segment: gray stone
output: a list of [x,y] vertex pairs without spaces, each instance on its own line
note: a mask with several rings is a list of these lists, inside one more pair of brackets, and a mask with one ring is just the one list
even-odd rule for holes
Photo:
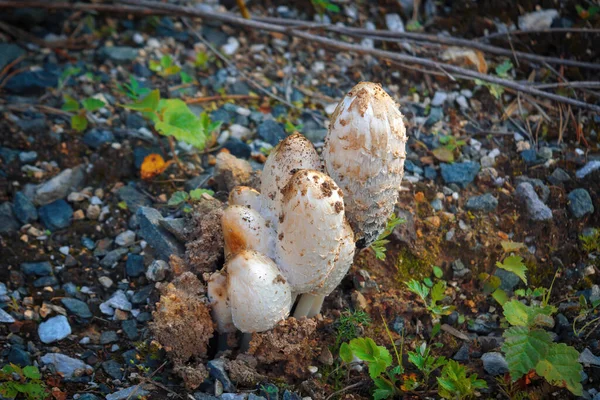
[[468,326],[468,330],[480,334],[489,334],[494,330],[498,328],[497,324],[492,321],[487,320],[484,316],[478,317],[474,320],[469,322]]
[[466,209],[474,211],[492,212],[498,207],[498,201],[491,193],[487,193],[483,195],[470,197],[465,205]]
[[101,333],[100,339],[100,343],[104,345],[112,343],[118,342],[119,338],[116,331],[105,331]]
[[154,250],[159,258],[168,261],[172,254],[182,257],[185,251],[183,245],[169,232],[161,226],[159,221],[163,218],[158,210],[148,207],[140,207],[136,214],[138,218],[140,226],[140,236],[145,239]]
[[88,305],[84,302],[80,300],[72,298],[64,298],[60,301],[65,307],[68,311],[80,317],[85,319],[92,318],[93,315],[90,310]]
[[105,144],[113,142],[115,138],[112,132],[107,130],[93,129],[85,134],[82,139],[82,142],[93,149],[99,148]]
[[127,336],[129,340],[137,340],[139,337],[136,321],[132,319],[130,320],[124,320],[121,325],[123,330]]
[[481,360],[482,358],[484,368],[487,373],[493,376],[502,375],[508,372],[508,365],[505,359],[501,353],[495,352],[490,352],[482,355]]
[[594,213],[594,208],[591,197],[588,191],[582,188],[578,188],[570,192],[568,196],[568,206],[569,210],[574,217],[578,219],[581,218],[587,214],[591,214]]
[[13,363],[22,367],[29,366],[27,365],[32,365],[31,355],[26,351],[16,346],[12,346],[7,358],[10,363]]
[[556,168],[548,178],[547,178],[550,183],[554,185],[559,185],[568,181],[571,179],[567,172],[560,168]]
[[600,160],[592,160],[594,161],[589,161],[585,166],[580,169],[576,171],[576,176],[578,179],[582,179],[586,177],[589,174],[600,169]]
[[19,154],[19,158],[22,163],[25,164],[31,163],[35,161],[36,160],[38,155],[36,151],[32,151],[26,152],[24,151]]
[[161,226],[171,233],[180,241],[184,243],[188,240],[184,231],[185,227],[185,218],[178,218],[176,219],[160,219],[159,222]]
[[257,130],[257,134],[260,139],[274,146],[278,144],[282,140],[286,137],[285,131],[281,125],[277,122],[273,120],[266,120],[258,126]]
[[600,357],[597,356],[593,354],[589,348],[585,348],[583,352],[580,353],[578,361],[583,364],[585,365],[600,366]]
[[92,367],[81,360],[76,359],[72,358],[60,353],[48,353],[41,357],[41,363],[48,365],[53,365],[56,371],[63,374],[65,378],[72,378],[74,374],[77,370],[91,370]]
[[426,121],[426,126],[431,126],[443,119],[444,115],[442,107],[430,107],[430,112]]
[[72,333],[72,331],[69,322],[65,316],[60,315],[51,318],[44,322],[39,325],[38,329],[38,333],[41,341],[46,344],[55,343],[53,342],[59,341],[65,338]]
[[218,398],[212,395],[207,394],[207,393],[200,392],[196,392],[193,394],[194,400],[218,400]]
[[23,224],[31,223],[38,219],[38,213],[36,208],[32,201],[22,192],[17,192],[14,197],[13,202],[14,202],[13,209],[15,215],[19,221]]
[[78,189],[82,186],[85,179],[84,166],[81,165],[72,169],[66,169],[53,178],[37,186],[33,200],[34,203],[38,205],[44,205],[49,204],[57,200],[65,198],[70,192],[79,190]]
[[501,289],[508,292],[512,291],[521,281],[521,280],[517,275],[512,272],[504,270],[505,269],[498,268],[494,275],[501,279],[500,287]]
[[0,308],[0,323],[14,323],[15,321],[15,319],[9,314],[7,312]]
[[470,347],[468,343],[464,343],[455,354],[453,357],[453,360],[461,362],[465,362],[469,360],[469,355]]
[[105,257],[100,261],[100,265],[106,268],[112,268],[124,255],[128,253],[128,249],[124,248],[118,248],[107,253]]
[[42,261],[40,262],[29,262],[21,263],[20,268],[23,273],[28,276],[32,275],[39,276],[48,276],[52,274],[53,270],[51,264],[47,261]]
[[447,92],[437,91],[434,95],[433,99],[431,101],[431,106],[437,107],[442,106],[445,102],[448,96]]
[[37,279],[33,282],[33,286],[37,288],[39,288],[49,286],[54,286],[58,285],[58,281],[56,277],[54,276],[45,276]]
[[146,276],[148,280],[156,282],[163,281],[167,275],[170,270],[170,266],[166,261],[162,260],[154,260],[148,268],[146,272]]
[[554,9],[544,9],[525,14],[518,17],[518,25],[520,29],[525,31],[532,30],[536,30],[547,29],[551,27],[553,20],[559,16],[559,12]]
[[451,265],[452,266],[453,274],[454,279],[459,279],[464,277],[470,273],[471,272],[464,264],[461,259],[456,259],[458,260],[453,261]]
[[82,395],[76,400],[100,400],[98,397],[93,394],[89,393],[86,393]]
[[12,204],[9,202],[5,202],[0,205],[0,234],[4,234],[14,232],[19,230],[20,225],[16,218],[14,213]]
[[126,203],[129,210],[133,213],[137,212],[140,207],[145,206],[149,206],[153,203],[148,197],[134,188],[130,186],[124,186],[118,190],[118,195],[120,199]]
[[0,43],[0,70],[2,70],[9,64],[18,58],[26,54],[25,50],[16,44],[12,43]]
[[136,254],[129,254],[126,263],[126,272],[128,276],[133,277],[138,277],[144,274],[145,272],[144,260],[143,256]]
[[553,218],[552,212],[549,207],[544,204],[539,198],[532,185],[526,181],[517,186],[516,191],[517,198],[525,204],[528,215],[531,220],[538,221],[547,221]]
[[108,394],[105,399],[108,400],[120,400],[133,399],[145,396],[151,393],[141,385],[137,385],[124,389],[120,390],[111,394]]
[[457,163],[451,164],[441,163],[441,174],[444,181],[446,184],[453,183],[460,184],[465,186],[472,182],[476,176],[479,171],[480,167],[478,163],[468,161],[468,162]]
[[99,50],[99,54],[101,58],[108,59],[118,63],[124,63],[132,61],[137,57],[139,53],[138,49],[132,47],[124,46],[119,46],[107,47],[105,46]]
[[135,232],[131,231],[132,230],[127,230],[127,231],[120,233],[115,239],[115,243],[120,246],[124,247],[128,247],[133,245],[135,243],[135,239],[136,237]]
[[515,179],[515,188],[519,185],[524,182],[531,184],[538,195],[540,199],[543,203],[546,203],[549,197],[550,193],[550,189],[539,179],[535,179],[524,176],[520,176]]
[[212,378],[221,382],[223,386],[224,392],[235,392],[235,387],[225,370],[225,359],[215,359],[208,362],[207,365],[209,370],[209,374]]
[[132,305],[127,298],[126,294],[121,290],[117,290],[110,299],[103,303],[115,309],[119,309],[125,311],[132,311]]
[[114,379],[121,379],[123,375],[123,372],[121,368],[121,364],[118,362],[114,360],[109,360],[102,363],[102,367],[105,372],[111,377]]

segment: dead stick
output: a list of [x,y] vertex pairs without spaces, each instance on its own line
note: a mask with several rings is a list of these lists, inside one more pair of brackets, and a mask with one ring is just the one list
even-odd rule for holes
[[249,95],[216,95],[214,96],[210,96],[195,98],[187,99],[185,100],[186,104],[197,104],[211,101],[228,100],[244,100],[248,99],[259,100],[260,98],[259,96]]

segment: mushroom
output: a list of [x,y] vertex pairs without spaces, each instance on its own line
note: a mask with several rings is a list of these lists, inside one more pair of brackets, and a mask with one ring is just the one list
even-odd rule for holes
[[346,215],[357,239],[357,247],[366,247],[375,241],[384,228],[397,200],[404,169],[406,134],[403,117],[393,99],[377,84],[369,82],[361,82],[354,87],[342,100],[333,113],[323,152],[326,171],[344,192]]
[[259,212],[261,211],[261,207],[262,201],[260,193],[256,190],[252,188],[245,186],[238,186],[233,188],[229,195],[229,205],[236,205],[245,206]]
[[282,191],[292,176],[294,172],[304,169],[321,170],[321,162],[318,155],[311,142],[298,132],[287,137],[278,144],[271,152],[265,163],[262,174],[261,180],[262,214],[266,220],[270,222],[273,228],[277,227],[282,197]]
[[225,350],[228,348],[227,343],[227,335],[236,331],[236,327],[233,323],[232,315],[227,292],[227,276],[221,271],[217,271],[211,275],[207,283],[207,296],[211,305],[211,315],[216,325],[216,329],[218,333],[218,348],[221,350]]
[[238,253],[243,250],[255,250],[267,255],[271,255],[272,243],[272,231],[267,227],[265,219],[257,212],[253,209],[238,205],[230,205],[223,213],[221,222],[225,246],[225,256]]
[[319,312],[325,295],[329,294],[341,280],[351,264],[354,250],[353,235],[344,217],[344,204],[342,192],[331,178],[322,172],[311,170],[300,170],[294,174],[282,192],[282,200],[278,222],[275,252],[275,260],[283,274],[288,280],[293,291],[302,295],[299,301],[294,314],[297,318],[311,314],[314,305],[315,314]]

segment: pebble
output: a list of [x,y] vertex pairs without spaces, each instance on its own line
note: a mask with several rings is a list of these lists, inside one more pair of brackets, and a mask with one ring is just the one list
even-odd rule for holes
[[100,261],[100,265],[106,268],[111,268],[115,266],[124,255],[128,253],[128,249],[124,248],[118,248],[107,253],[105,257]]
[[208,362],[207,365],[209,371],[209,375],[214,379],[219,381],[223,386],[224,392],[235,392],[235,387],[225,370],[225,359],[215,359]]
[[464,162],[451,164],[441,163],[441,174],[444,181],[446,184],[453,183],[460,184],[465,186],[472,182],[476,176],[479,171],[480,167],[478,163],[472,162]]
[[100,339],[100,343],[104,345],[114,343],[118,341],[119,339],[117,333],[114,331],[105,331],[101,333]]
[[63,354],[57,353],[47,353],[40,359],[43,364],[49,365],[53,365],[56,371],[62,374],[65,378],[69,379],[73,377],[76,373],[76,371],[91,371],[92,367],[84,362],[80,360],[73,358]]
[[125,311],[132,311],[132,305],[127,298],[126,294],[121,290],[117,290],[110,299],[103,303],[115,309],[119,309]]
[[21,227],[14,213],[12,204],[8,202],[3,202],[5,203],[0,204],[0,234],[13,232],[18,230]]
[[126,272],[128,276],[133,277],[137,277],[143,275],[146,270],[144,264],[144,260],[143,256],[136,254],[129,254],[126,263]]
[[53,272],[52,266],[50,262],[44,261],[39,262],[29,262],[21,263],[20,268],[23,273],[28,276],[32,275],[39,276],[50,276]]
[[40,339],[43,343],[48,344],[64,339],[72,333],[71,327],[66,317],[61,315],[50,318],[46,321],[41,323],[38,328],[38,332]]
[[562,184],[571,180],[571,179],[567,172],[560,168],[556,168],[548,178],[547,178],[550,183],[557,186]]
[[221,49],[226,55],[231,56],[235,54],[238,51],[240,44],[236,37],[229,37],[227,41],[227,43],[222,46],[221,45]]
[[161,259],[168,260],[172,254],[183,256],[185,251],[183,245],[173,237],[173,235],[160,225],[160,221],[163,217],[158,210],[148,207],[140,207],[136,213],[140,226],[140,236],[147,241]]
[[482,355],[483,366],[486,372],[493,376],[502,375],[509,371],[507,362],[502,354],[498,352],[490,352]]
[[576,171],[576,176],[578,179],[582,179],[586,177],[589,174],[600,169],[600,160],[592,160],[594,161],[589,161],[585,166],[580,169]]
[[101,210],[100,206],[96,205],[90,204],[87,209],[86,212],[86,217],[91,220],[98,220],[101,212]]
[[110,278],[106,276],[101,276],[103,277],[98,278],[98,280],[102,286],[106,288],[110,288],[113,284],[113,282]]
[[111,394],[106,395],[105,400],[124,400],[132,398],[138,398],[146,396],[150,393],[149,391],[144,389],[141,385],[137,385],[120,390]]
[[19,155],[19,160],[23,163],[25,164],[33,162],[37,159],[38,154],[34,151],[31,151],[27,152],[20,152]]
[[135,242],[135,236],[136,238],[135,232],[131,231],[132,230],[127,230],[127,231],[120,233],[115,239],[115,243],[120,246],[124,247],[128,247],[134,244]]
[[61,298],[61,302],[65,307],[68,311],[82,318],[88,319],[94,317],[90,310],[88,305],[84,302],[80,300],[72,298]]
[[150,265],[146,272],[146,276],[149,281],[159,282],[164,280],[170,270],[170,266],[166,261],[160,260],[154,260]]
[[541,30],[550,28],[554,19],[558,17],[559,15],[558,11],[554,9],[544,9],[525,14],[518,17],[518,25],[520,29],[524,31],[533,30]]
[[117,46],[109,47],[105,46],[100,49],[98,53],[102,58],[109,59],[115,62],[120,63],[124,63],[132,61],[137,58],[139,53],[138,49],[132,47],[126,46]]
[[66,228],[71,224],[73,213],[72,207],[64,200],[60,199],[39,208],[39,218],[44,226],[51,231],[55,231]]
[[29,353],[22,349],[16,346],[12,346],[12,347],[8,355],[7,360],[11,363],[24,367],[32,364],[31,357]]
[[8,323],[10,324],[15,322],[15,319],[9,314],[7,312],[0,308],[0,323]]
[[553,218],[552,212],[549,207],[544,204],[539,198],[532,185],[526,181],[517,186],[516,191],[517,198],[524,202],[526,207],[529,218],[535,221],[545,221],[552,220]]
[[121,364],[115,360],[109,360],[102,363],[102,368],[108,375],[114,379],[121,379],[123,375],[123,372],[121,368]]
[[403,32],[405,31],[405,27],[403,22],[399,14],[393,13],[389,14],[384,15],[386,26],[390,31],[397,32]]
[[471,272],[464,264],[461,259],[456,259],[458,260],[453,261],[451,265],[452,266],[453,274],[453,278],[456,279],[460,279],[466,276]]
[[586,365],[596,366],[600,366],[600,357],[597,356],[593,354],[589,348],[586,348],[580,353],[578,361],[583,364]]
[[572,191],[568,194],[568,208],[571,213],[574,217],[578,219],[583,217],[587,214],[591,214],[594,213],[594,206],[590,195],[588,191],[582,188],[579,188]]
[[286,133],[281,125],[275,121],[270,119],[266,120],[259,125],[257,129],[257,134],[260,139],[274,146],[278,144],[282,140],[286,137]]
[[466,209],[474,211],[492,212],[497,208],[498,204],[498,200],[490,193],[486,193],[486,194],[478,196],[474,196],[469,198],[465,206]]
[[123,201],[126,203],[129,210],[134,213],[141,207],[151,205],[152,201],[148,197],[131,186],[124,186],[117,191],[118,195],[121,201]]
[[53,178],[41,184],[36,188],[33,202],[38,205],[46,205],[60,199],[64,199],[71,191],[75,190],[82,185],[85,178],[84,166],[79,166],[72,169],[66,169]]

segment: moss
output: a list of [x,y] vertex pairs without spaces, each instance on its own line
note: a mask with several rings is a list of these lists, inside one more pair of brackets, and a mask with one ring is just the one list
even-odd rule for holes
[[552,267],[546,264],[540,265],[535,258],[528,258],[523,261],[527,268],[527,271],[529,286],[534,288],[541,287],[549,287],[554,276],[555,271]]
[[432,265],[435,265],[436,254],[435,258],[430,252],[423,257],[419,257],[410,252],[408,249],[404,248],[398,253],[398,259],[396,263],[397,271],[396,277],[399,282],[403,283],[413,279],[420,280],[431,275]]

